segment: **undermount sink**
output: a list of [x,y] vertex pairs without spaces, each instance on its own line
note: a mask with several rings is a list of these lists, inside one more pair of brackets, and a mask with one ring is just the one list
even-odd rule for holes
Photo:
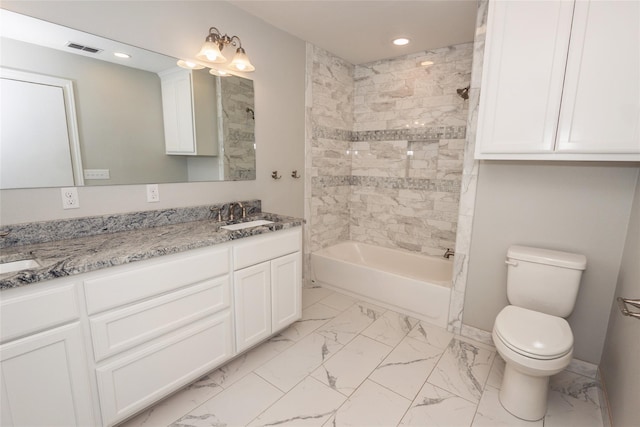
[[223,226],[220,228],[232,231],[239,230],[252,227],[264,225],[271,224],[275,221],[263,220],[255,220],[253,221],[245,222],[234,224]]
[[40,264],[36,260],[32,259],[24,259],[26,260],[12,261],[13,262],[0,263],[0,274],[3,274],[22,270],[26,269],[30,269],[40,267]]

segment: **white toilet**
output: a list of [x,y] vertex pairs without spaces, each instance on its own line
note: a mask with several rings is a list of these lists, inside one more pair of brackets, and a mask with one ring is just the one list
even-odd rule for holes
[[504,308],[496,318],[492,335],[497,351],[507,363],[499,395],[502,406],[510,413],[521,419],[533,421],[543,418],[546,412],[549,377],[560,372],[568,366],[572,358],[573,346],[573,334],[565,317],[569,316],[574,307],[582,273],[586,266],[586,257],[582,255],[522,246],[511,246],[507,253],[507,294],[510,305]]

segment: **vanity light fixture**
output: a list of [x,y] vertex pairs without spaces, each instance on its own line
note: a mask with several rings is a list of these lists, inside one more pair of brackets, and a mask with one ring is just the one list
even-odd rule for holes
[[251,72],[256,69],[251,63],[245,51],[242,47],[239,37],[235,36],[222,35],[217,28],[211,27],[203,45],[200,51],[196,56],[197,59],[213,63],[226,63],[227,60],[222,53],[223,48],[227,45],[237,46],[236,52],[228,67],[233,70],[243,72]]

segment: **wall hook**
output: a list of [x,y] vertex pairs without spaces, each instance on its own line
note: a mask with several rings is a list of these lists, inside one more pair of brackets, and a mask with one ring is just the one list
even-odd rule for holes
[[291,177],[295,179],[298,179],[302,177],[299,175],[297,170],[293,170],[291,174]]
[[280,179],[282,178],[281,174],[279,177],[278,172],[277,170],[272,172],[271,177],[276,180]]

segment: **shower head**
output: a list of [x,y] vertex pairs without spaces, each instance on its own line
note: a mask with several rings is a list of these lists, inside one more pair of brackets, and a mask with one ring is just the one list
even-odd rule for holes
[[467,87],[459,89],[457,89],[457,93],[462,99],[467,100],[469,97],[468,90],[469,92],[470,86],[467,86]]

